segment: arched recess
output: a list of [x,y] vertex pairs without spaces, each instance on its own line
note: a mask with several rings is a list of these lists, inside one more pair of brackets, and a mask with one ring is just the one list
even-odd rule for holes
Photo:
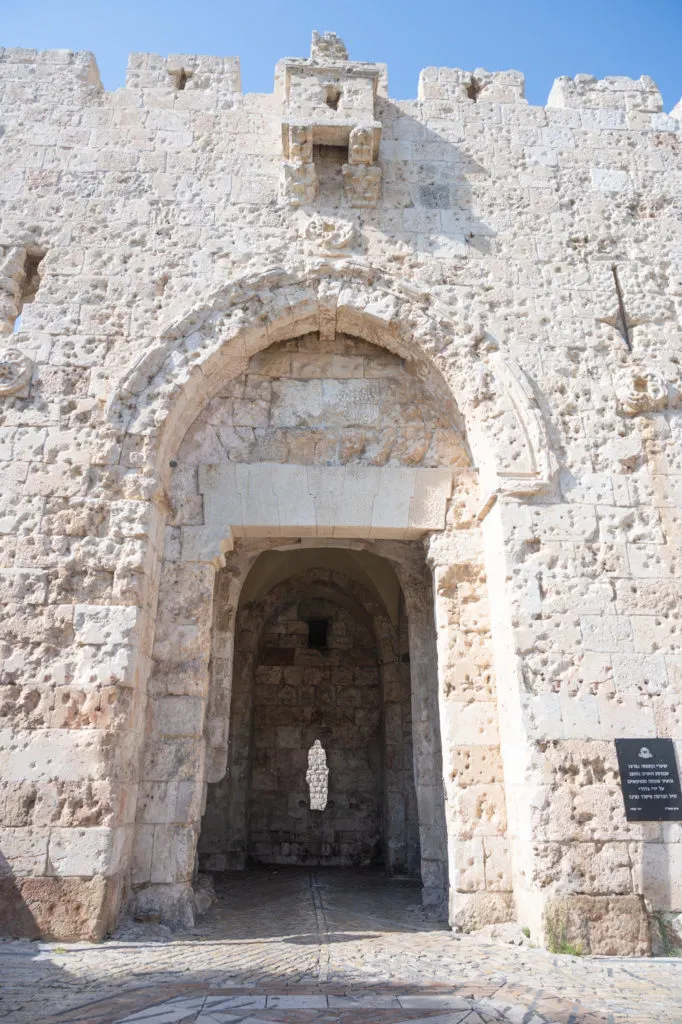
[[[176,451],[191,424],[223,384],[246,371],[250,357],[271,345],[312,332],[329,341],[339,332],[387,349],[411,364],[433,392],[440,393],[465,433],[480,484],[470,502],[476,506],[470,530],[475,531],[475,512],[485,513],[499,495],[533,495],[551,486],[553,462],[532,388],[520,369],[502,356],[496,342],[483,329],[446,313],[428,296],[382,272],[346,260],[278,268],[228,284],[164,328],[157,341],[121,379],[107,407],[105,434],[123,446],[128,493],[155,500],[157,533],[150,538],[139,642],[140,683],[153,653],[163,672],[152,671],[147,689],[150,698],[131,872],[138,913],[159,912],[169,920],[191,920],[190,890],[204,782],[216,781],[224,773],[227,736],[221,733],[217,704],[229,708],[230,691],[208,686],[219,663],[230,676],[235,615],[242,583],[259,550],[243,542],[232,558],[229,522],[217,533],[205,530],[187,549],[164,551],[164,492]],[[448,687],[429,685],[436,651],[429,649],[433,621],[432,582],[421,555],[414,565],[395,564],[407,600],[412,602],[410,637],[423,703],[415,717],[415,732],[423,731],[431,750],[440,747],[437,707]],[[453,901],[453,865],[461,858],[456,894],[467,907],[460,919],[466,926],[509,915],[510,885],[487,886],[484,863],[492,857],[476,837],[453,828],[449,837],[451,915],[458,921],[458,900]],[[481,573],[479,553],[455,552],[470,540],[461,533],[457,543],[432,543],[428,558],[438,587],[438,677],[447,659],[449,631],[455,621],[453,595]],[[215,612],[227,624],[209,665],[216,569],[227,562],[228,572],[220,577]],[[432,791],[422,793],[424,804],[442,799],[443,778],[435,778],[433,764],[424,772]],[[478,732],[485,731],[493,713],[494,693],[479,706]],[[441,847],[436,828],[422,839],[422,857]],[[435,894],[441,892],[446,879],[435,870],[424,886]],[[495,746],[497,724],[485,741]],[[472,902],[487,909],[470,911]]]
[[[200,864],[209,870],[242,869],[253,854],[270,862],[356,865],[371,854],[391,872],[421,874],[415,770],[426,770],[427,750],[413,761],[410,671],[406,605],[394,570],[386,559],[380,560],[398,599],[393,614],[357,577],[347,549],[308,549],[283,560],[291,574],[257,593],[251,586],[240,605],[235,632],[235,669],[232,682],[227,773],[209,790],[199,846]],[[325,816],[310,815],[305,798],[304,758],[315,738],[325,744],[330,772],[330,809]],[[330,636],[322,651],[307,648],[294,615],[327,618]],[[421,824],[440,831],[442,871],[447,858],[442,798],[436,805],[441,820]],[[359,637],[365,649],[350,651],[349,636]],[[374,568],[378,559],[365,552],[354,552]],[[251,576],[275,554],[261,554]],[[344,617],[352,631],[335,627]],[[278,819],[270,829],[268,814]],[[282,685],[288,696],[280,703]],[[256,742],[258,729],[266,741]],[[368,822],[374,838],[365,834]],[[213,687],[224,681],[214,676]],[[258,792],[267,805],[259,806]],[[257,778],[255,798],[251,787]]]

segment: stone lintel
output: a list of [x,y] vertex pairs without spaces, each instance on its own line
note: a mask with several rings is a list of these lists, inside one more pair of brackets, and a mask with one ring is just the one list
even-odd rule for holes
[[411,539],[444,527],[448,501],[452,492],[452,470],[363,466],[327,467],[258,463],[205,465],[199,469],[199,488],[204,500],[204,527],[183,527],[183,560],[215,561],[226,550],[232,537],[309,537],[379,539]]

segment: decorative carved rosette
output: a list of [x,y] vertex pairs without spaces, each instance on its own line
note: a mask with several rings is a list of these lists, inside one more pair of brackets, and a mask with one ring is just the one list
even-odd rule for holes
[[348,221],[323,217],[315,214],[305,225],[304,234],[307,241],[311,244],[311,248],[317,248],[328,255],[344,256],[356,240],[357,232],[355,225]]
[[0,397],[9,396],[21,390],[30,380],[32,366],[31,361],[16,349],[6,349],[0,352]]
[[620,411],[629,416],[658,411],[667,407],[669,403],[669,392],[668,383],[662,375],[653,371],[634,368],[629,368],[621,373],[616,380],[616,395]]

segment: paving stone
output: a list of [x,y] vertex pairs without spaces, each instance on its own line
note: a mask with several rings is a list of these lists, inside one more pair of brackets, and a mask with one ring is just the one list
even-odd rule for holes
[[[0,944],[0,1018],[15,1024],[181,1024],[232,1024],[397,1024],[421,1021],[431,1024],[475,1024],[505,1021],[516,1024],[677,1024],[682,1020],[682,963],[678,961],[557,956],[538,949],[482,941],[473,936],[460,936],[430,919],[421,908],[418,886],[393,883],[379,872],[316,871],[317,893],[325,924],[316,923],[310,870],[281,868],[226,876],[217,886],[218,901],[198,927],[165,943],[104,941],[101,945],[9,942]],[[275,918],[265,896],[277,904]]]

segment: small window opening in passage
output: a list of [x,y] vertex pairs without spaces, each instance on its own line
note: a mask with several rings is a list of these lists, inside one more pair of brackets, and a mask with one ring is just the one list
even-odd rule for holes
[[25,260],[21,292],[21,301],[22,305],[32,302],[38,290],[40,283],[40,265],[46,254],[42,251],[34,251],[27,251]]
[[333,110],[337,111],[342,94],[342,90],[337,86],[333,84],[327,84],[325,87],[325,102],[328,107]]
[[308,623],[308,648],[319,649],[323,649],[327,647],[328,633],[328,621],[323,619],[311,619]]

